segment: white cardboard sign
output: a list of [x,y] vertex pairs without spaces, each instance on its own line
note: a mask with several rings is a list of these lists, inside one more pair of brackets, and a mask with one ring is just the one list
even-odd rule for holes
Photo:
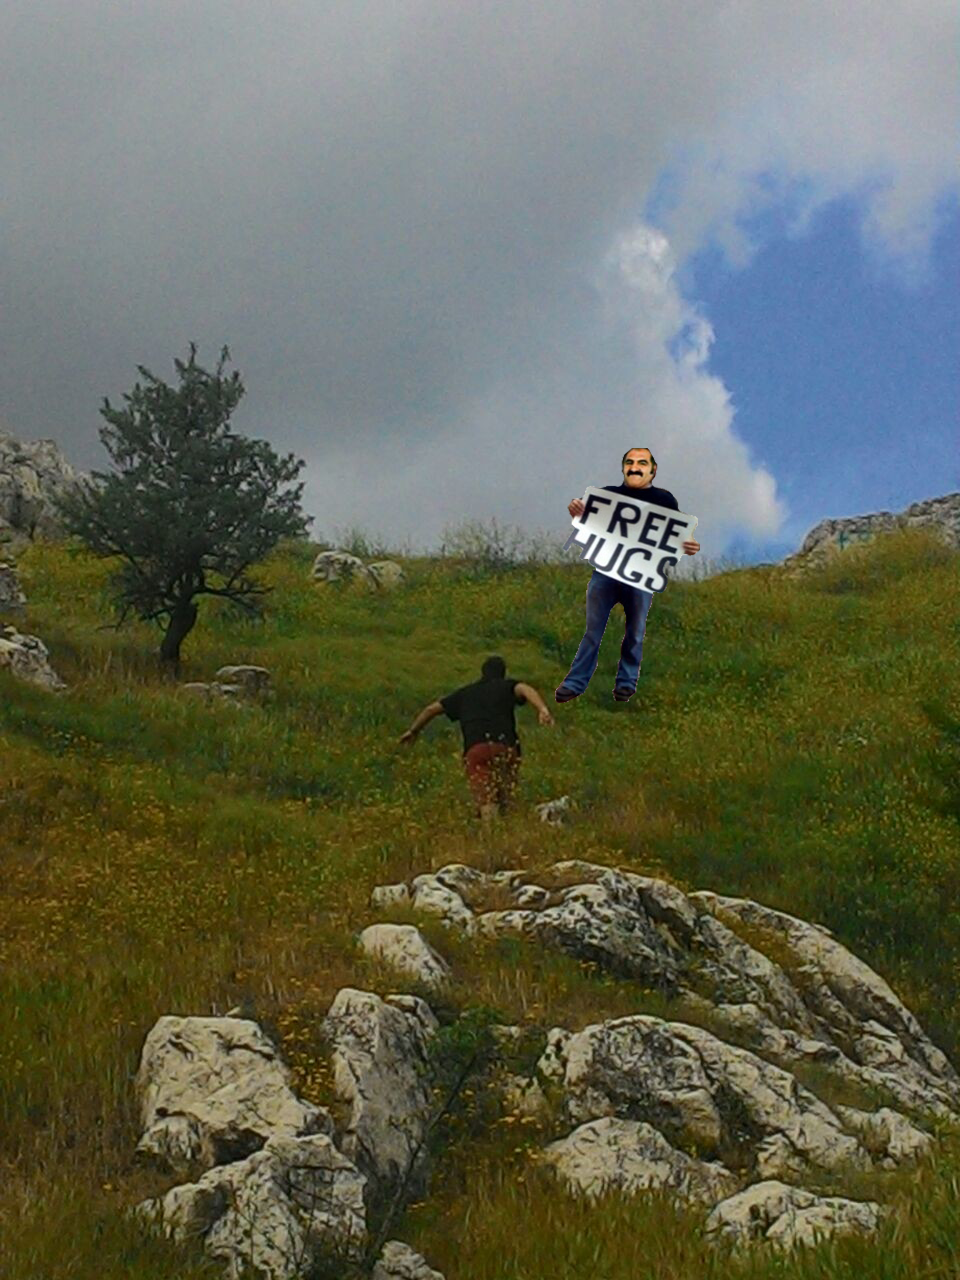
[[663,590],[670,569],[683,553],[682,542],[691,539],[698,523],[697,517],[594,487],[588,487],[583,496],[584,512],[571,520],[574,530],[563,549],[575,545],[582,548],[582,558],[600,572],[626,585],[651,592]]

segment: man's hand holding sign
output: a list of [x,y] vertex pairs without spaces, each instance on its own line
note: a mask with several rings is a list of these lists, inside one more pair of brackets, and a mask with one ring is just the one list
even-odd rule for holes
[[622,603],[626,625],[614,690],[614,699],[625,702],[634,694],[639,673],[646,619],[654,593],[664,589],[670,567],[676,563],[681,545],[685,554],[696,554],[701,545],[691,538],[699,519],[679,512],[677,500],[669,491],[652,485],[657,465],[649,449],[631,449],[622,457],[623,485],[586,489],[583,500],[573,499],[568,508],[575,530],[565,545],[580,545],[584,557],[595,569],[587,589],[587,628],[570,670],[555,694],[561,704],[583,693],[597,666],[600,644],[613,604]]

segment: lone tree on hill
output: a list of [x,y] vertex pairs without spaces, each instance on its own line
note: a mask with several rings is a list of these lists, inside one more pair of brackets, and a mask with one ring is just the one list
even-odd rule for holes
[[121,556],[123,563],[113,581],[120,627],[131,613],[164,627],[159,659],[174,673],[179,670],[181,644],[196,623],[198,595],[220,596],[258,616],[256,599],[269,591],[244,575],[284,537],[302,536],[310,520],[299,509],[303,483],[283,493],[279,489],[295,480],[304,464],[290,455],[280,458],[266,441],[246,439],[227,430],[230,416],[245,393],[239,373],[221,376],[230,351],[224,346],[214,375],[196,364],[196,344],[191,342],[189,363],[174,359],[181,385],[175,390],[142,366],[137,366],[146,383],[123,395],[128,407],[115,410],[105,397],[100,437],[116,469],[111,473],[93,471],[91,482],[60,499],[59,507],[67,530],[100,556]]

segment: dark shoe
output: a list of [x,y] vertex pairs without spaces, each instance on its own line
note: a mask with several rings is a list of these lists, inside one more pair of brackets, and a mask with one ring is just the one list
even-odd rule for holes
[[563,703],[580,696],[577,692],[564,685],[560,685],[555,692],[555,699],[557,703]]
[[624,687],[614,688],[613,696],[615,700],[623,702],[627,701],[632,697],[635,690],[631,690]]

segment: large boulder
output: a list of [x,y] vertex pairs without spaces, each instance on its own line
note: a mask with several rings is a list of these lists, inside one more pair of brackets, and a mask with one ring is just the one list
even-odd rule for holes
[[738,1188],[738,1178],[718,1162],[706,1162],[690,1156],[672,1146],[655,1127],[638,1120],[604,1117],[581,1125],[564,1138],[551,1143],[545,1148],[543,1159],[554,1168],[571,1190],[592,1198],[612,1189],[633,1192],[654,1189],[669,1189],[684,1199],[714,1204],[718,1199],[733,1193]]
[[325,1134],[300,1137],[273,1135],[261,1149],[246,1159],[212,1168],[195,1183],[180,1184],[159,1198],[140,1202],[135,1211],[139,1218],[175,1240],[186,1241],[201,1240],[208,1255],[226,1263],[225,1280],[238,1280],[252,1269],[267,1280],[299,1280],[320,1265],[339,1259],[357,1261],[366,1236],[363,1176]]
[[135,1083],[143,1129],[136,1151],[181,1174],[242,1159],[261,1148],[273,1135],[296,1136],[334,1132],[329,1112],[297,1097],[290,1086],[290,1075],[271,1042],[254,1021],[232,1017],[160,1017],[145,1039]]
[[418,929],[413,925],[374,924],[363,930],[359,938],[359,946],[366,954],[387,964],[406,977],[430,987],[441,987],[449,981],[451,974],[448,964],[426,941]]
[[375,587],[361,558],[350,553],[340,550],[321,551],[316,557],[311,572],[311,579],[316,582],[332,582],[336,581],[361,582]]
[[12,625],[0,625],[0,667],[6,667],[15,677],[50,691],[58,692],[66,689],[66,684],[50,666],[48,649],[37,636],[20,634]]
[[869,1167],[869,1157],[857,1138],[846,1133],[842,1121],[788,1072],[697,1027],[643,1015],[633,1015],[590,1026],[575,1034],[553,1032],[539,1068],[561,1086],[566,1114],[577,1124],[607,1115],[646,1121],[677,1145],[692,1144],[703,1154],[721,1156],[738,1151],[738,1162],[763,1177],[805,1174],[812,1169],[839,1170],[848,1167]]
[[389,995],[384,1001],[376,994],[347,987],[337,992],[322,1026],[332,1052],[335,1089],[339,1098],[349,1106],[349,1114],[340,1136],[340,1147],[368,1177],[368,1201],[393,1193],[405,1177],[412,1192],[425,1187],[426,1169],[421,1147],[432,1114],[431,1075],[428,1054],[429,1043],[439,1026],[435,1016],[425,1001],[412,995]]
[[383,592],[395,589],[403,585],[405,581],[405,575],[403,569],[397,562],[390,560],[370,562],[366,567],[367,581],[373,589]]
[[0,431],[0,539],[8,542],[15,553],[34,539],[58,537],[64,533],[54,506],[54,498],[84,478],[66,460],[56,443],[48,439],[31,442],[20,442],[8,433]]
[[836,1197],[820,1197],[807,1190],[775,1180],[765,1180],[749,1187],[717,1204],[707,1219],[705,1228],[708,1234],[716,1234],[742,1245],[762,1239],[783,1248],[815,1244],[819,1239],[834,1235],[876,1230],[883,1212],[879,1204]]

